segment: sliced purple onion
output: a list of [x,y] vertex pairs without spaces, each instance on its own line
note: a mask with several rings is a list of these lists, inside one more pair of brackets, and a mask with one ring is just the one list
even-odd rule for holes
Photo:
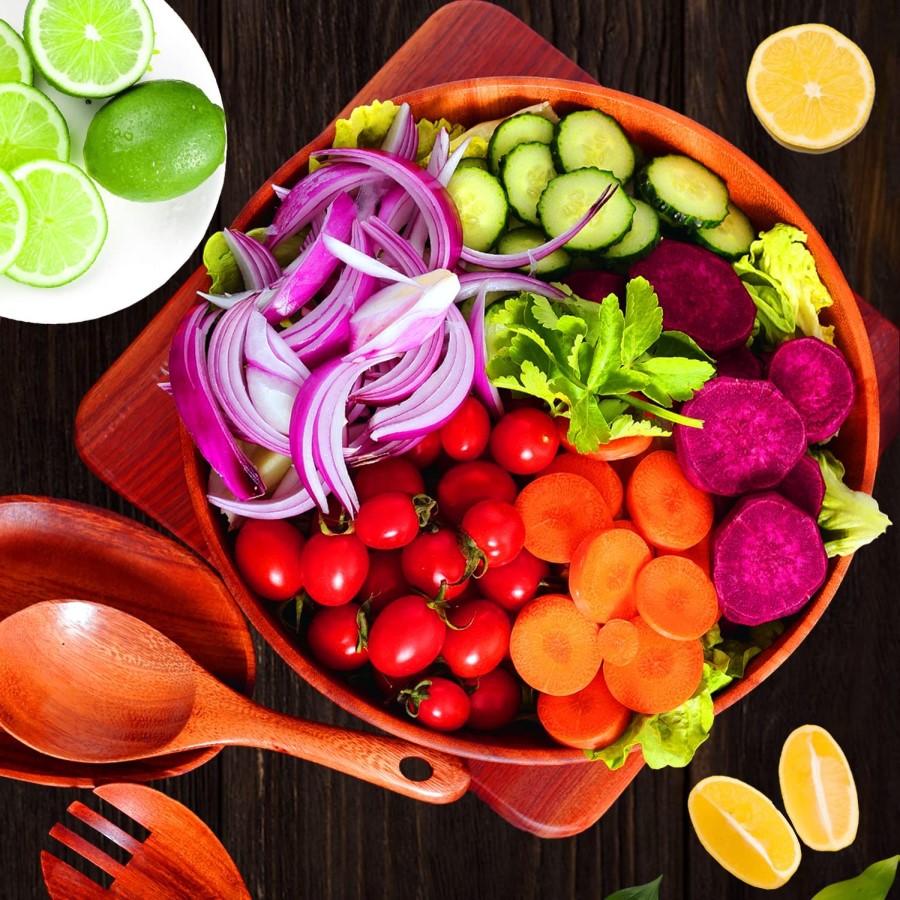
[[259,290],[247,290],[231,294],[227,294],[218,295],[200,291],[197,292],[197,296],[216,306],[221,309],[228,309],[249,297],[257,297],[261,294]]
[[439,131],[435,139],[426,169],[436,179],[446,163],[449,155],[449,146],[450,142],[449,135],[446,129],[442,127]]
[[497,418],[504,414],[504,407],[498,390],[491,382],[486,372],[487,354],[484,318],[487,290],[483,283],[478,292],[470,313],[468,322],[474,350],[474,369],[473,389],[475,394]]
[[462,301],[476,295],[483,286],[486,293],[497,292],[516,292],[525,291],[544,296],[550,299],[564,299],[567,295],[561,290],[539,279],[521,273],[507,272],[490,272],[467,272],[459,275],[460,289],[457,300]]
[[278,279],[282,274],[282,268],[267,247],[243,233],[226,228],[223,232],[224,240],[231,251],[243,279],[245,288],[249,290],[261,290]]
[[448,157],[446,161],[436,176],[440,183],[446,186],[463,158],[472,138],[466,138],[460,144]]
[[286,380],[249,364],[244,371],[249,399],[260,417],[280,434],[288,435],[291,413],[300,386],[294,382]]
[[208,496],[209,501],[224,512],[256,519],[280,519],[300,515],[314,508],[315,504],[303,485],[293,466],[284,477],[271,498],[264,498],[248,501],[242,501],[231,496],[226,496],[211,486]]
[[417,156],[418,145],[418,131],[409,103],[403,103],[398,110],[386,137],[381,147],[382,150],[413,161]]
[[395,267],[411,278],[426,273],[427,267],[421,256],[406,239],[391,229],[379,217],[375,217],[362,222],[362,229],[385,253],[394,262]]
[[247,364],[299,386],[309,377],[310,372],[306,365],[294,354],[284,338],[284,334],[277,332],[259,311],[254,308],[249,316],[244,345],[244,357]]
[[413,280],[403,273],[391,268],[368,254],[357,249],[330,236],[324,236],[323,241],[327,249],[335,258],[356,269],[372,277],[391,282],[401,282],[407,284],[413,284]]

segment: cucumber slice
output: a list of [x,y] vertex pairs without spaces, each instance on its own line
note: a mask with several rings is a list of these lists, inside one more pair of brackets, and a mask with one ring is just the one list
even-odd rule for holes
[[750,246],[755,238],[754,228],[747,215],[730,201],[727,207],[729,212],[720,224],[711,228],[700,228],[694,234],[697,243],[732,262],[736,261],[749,252]]
[[548,182],[557,174],[549,145],[538,142],[528,142],[517,145],[504,156],[501,162],[501,177],[511,208],[522,221],[538,226],[537,204]]
[[509,214],[509,206],[506,195],[499,180],[486,170],[473,165],[456,170],[448,182],[447,189],[458,210],[462,225],[464,245],[474,250],[487,251],[492,247],[506,227]]
[[593,167],[612,172],[623,184],[631,178],[635,167],[634,149],[618,122],[612,117],[597,110],[590,109],[576,111],[565,116],[556,127],[552,145],[553,151],[560,169],[567,172],[586,167]]
[[[546,236],[540,228],[526,226],[508,231],[502,235],[497,246],[497,252],[501,254],[525,252],[546,242]],[[568,269],[571,263],[571,257],[564,249],[560,248],[549,255],[536,262],[533,268],[526,266],[520,267],[520,271],[529,272],[541,276],[555,276]]]
[[631,228],[620,240],[603,251],[602,256],[617,266],[626,267],[646,257],[658,244],[661,238],[659,217],[655,209],[641,199],[633,199],[635,209]]
[[723,221],[727,213],[728,193],[725,183],[720,177],[695,160],[681,155],[668,155],[653,159],[638,173],[637,180],[638,193],[657,210],[666,214],[680,224],[695,228],[713,227]]
[[480,168],[486,170],[488,169],[488,163],[485,157],[471,156],[469,157],[463,157],[457,165],[457,169],[472,167]]
[[521,143],[538,142],[549,145],[553,138],[554,126],[549,120],[535,113],[520,113],[505,120],[498,125],[491,138],[488,148],[488,158],[490,171],[498,175],[501,160],[512,148]]
[[606,203],[591,219],[564,247],[567,251],[593,252],[602,250],[617,242],[631,228],[635,205],[622,188],[620,183],[611,172],[592,168],[584,168],[558,175],[549,182],[538,204],[538,211],[542,227],[549,237],[556,237],[575,225],[609,185],[617,185],[618,189]]

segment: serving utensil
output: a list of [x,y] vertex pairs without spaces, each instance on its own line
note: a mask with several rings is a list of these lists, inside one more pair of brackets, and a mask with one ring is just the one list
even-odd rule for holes
[[[447,803],[458,799],[469,787],[469,772],[459,759],[391,737],[362,733],[297,719],[268,710],[222,684],[166,636],[138,618],[102,604],[76,600],[50,600],[29,607],[0,622],[0,724],[20,741],[51,756],[89,763],[106,763],[147,758],[189,749],[231,744],[278,751],[311,761],[414,798],[434,803]],[[410,760],[424,759],[431,772],[422,780],[404,774],[413,766]]]
[[249,900],[250,895],[238,870],[227,851],[209,827],[184,805],[162,793],[146,786],[131,784],[109,784],[96,789],[94,793],[148,830],[150,836],[142,842],[78,800],[67,807],[70,814],[129,853],[132,858],[125,863],[119,862],[102,849],[61,823],[56,823],[49,832],[52,837],[111,876],[114,882],[106,889],[48,851],[41,851],[41,868],[51,900],[90,900],[107,897],[120,897],[132,900],[174,900],[181,897],[197,900]]

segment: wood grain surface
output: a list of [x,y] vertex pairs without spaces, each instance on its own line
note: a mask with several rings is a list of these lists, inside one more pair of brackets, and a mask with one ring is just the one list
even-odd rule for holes
[[[601,897],[617,888],[664,875],[662,897],[752,897],[758,893],[735,882],[705,854],[691,832],[683,805],[688,790],[701,776],[718,772],[746,779],[777,799],[777,754],[784,738],[795,725],[813,721],[831,730],[845,749],[857,776],[862,811],[860,833],[853,847],[836,855],[809,852],[783,896],[802,898],[900,849],[896,757],[897,716],[885,705],[898,668],[897,539],[892,534],[859,554],[833,604],[812,635],[776,675],[716,723],[712,737],[687,771],[643,772],[599,823],[575,838],[544,842],[512,828],[472,795],[446,808],[427,807],[293,759],[231,747],[198,771],[156,785],[197,811],[232,854],[254,897]],[[582,3],[570,0],[501,3],[601,83],[663,103],[700,121],[740,147],[782,183],[813,220],[840,262],[851,285],[888,319],[898,322],[898,215],[887,199],[898,190],[895,158],[900,145],[894,102],[898,90],[897,29],[888,0],[851,7],[833,0],[784,4],[764,2]],[[231,220],[263,179],[322,129],[441,3],[436,2],[204,0],[173,0],[172,4],[196,34],[217,72],[229,120],[230,156],[217,225]],[[73,421],[81,397],[147,324],[200,259],[197,252],[168,285],[135,307],[98,322],[55,327],[0,323],[0,377],[7,399],[0,414],[0,494],[24,492],[77,499],[140,517],[85,469],[75,453]],[[872,62],[879,91],[870,122],[860,138],[836,153],[813,157],[790,153],[769,140],[749,110],[742,85],[755,44],[779,27],[803,21],[826,21],[860,43]],[[46,833],[77,792],[2,781],[1,898],[44,897],[38,852],[53,845]],[[257,700],[282,711],[351,726],[350,718],[298,682],[275,655],[258,642]],[[886,449],[874,491],[893,520],[898,518],[897,442]]]

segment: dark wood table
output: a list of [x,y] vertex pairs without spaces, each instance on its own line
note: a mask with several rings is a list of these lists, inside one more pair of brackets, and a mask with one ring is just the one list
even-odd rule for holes
[[[188,805],[212,827],[232,854],[255,898],[331,897],[440,898],[508,897],[595,898],[663,874],[663,898],[749,897],[759,894],[728,876],[700,847],[686,818],[685,795],[698,779],[713,772],[743,778],[778,799],[777,758],[783,739],[797,725],[812,721],[829,729],[844,747],[858,782],[861,811],[859,834],[852,848],[836,854],[807,852],[784,896],[802,898],[900,850],[896,693],[900,645],[896,597],[898,548],[895,531],[858,554],[833,604],[812,634],[775,676],[721,717],[688,770],[644,771],[598,823],[577,836],[549,842],[515,829],[472,795],[449,807],[424,806],[290,758],[230,748],[193,773],[155,785]],[[803,207],[832,248],[852,287],[889,321],[898,323],[900,223],[895,202],[900,131],[891,102],[900,92],[893,3],[881,0],[851,6],[837,0],[783,4],[758,0],[617,4],[508,0],[502,4],[604,85],[647,97],[689,115],[723,135],[773,174]],[[281,162],[320,131],[441,3],[346,0],[293,2],[172,0],[172,4],[198,37],[217,73],[229,122],[229,164],[215,227],[231,221],[253,191]],[[6,397],[0,422],[0,494],[29,493],[76,499],[149,521],[93,476],[74,451],[74,418],[80,399],[141,331],[200,260],[199,250],[167,286],[128,310],[96,322],[52,327],[0,322],[0,384]],[[878,90],[870,122],[860,137],[840,151],[820,156],[794,154],[773,143],[754,118],[743,91],[746,68],[756,44],[780,26],[824,20],[857,41],[872,61]],[[78,791],[0,781],[0,897],[11,900],[44,896],[38,852],[53,845],[46,833]],[[304,686],[268,647],[258,640],[257,700],[286,712],[350,726],[351,718]],[[884,449],[874,495],[893,520],[900,518],[897,441]]]

